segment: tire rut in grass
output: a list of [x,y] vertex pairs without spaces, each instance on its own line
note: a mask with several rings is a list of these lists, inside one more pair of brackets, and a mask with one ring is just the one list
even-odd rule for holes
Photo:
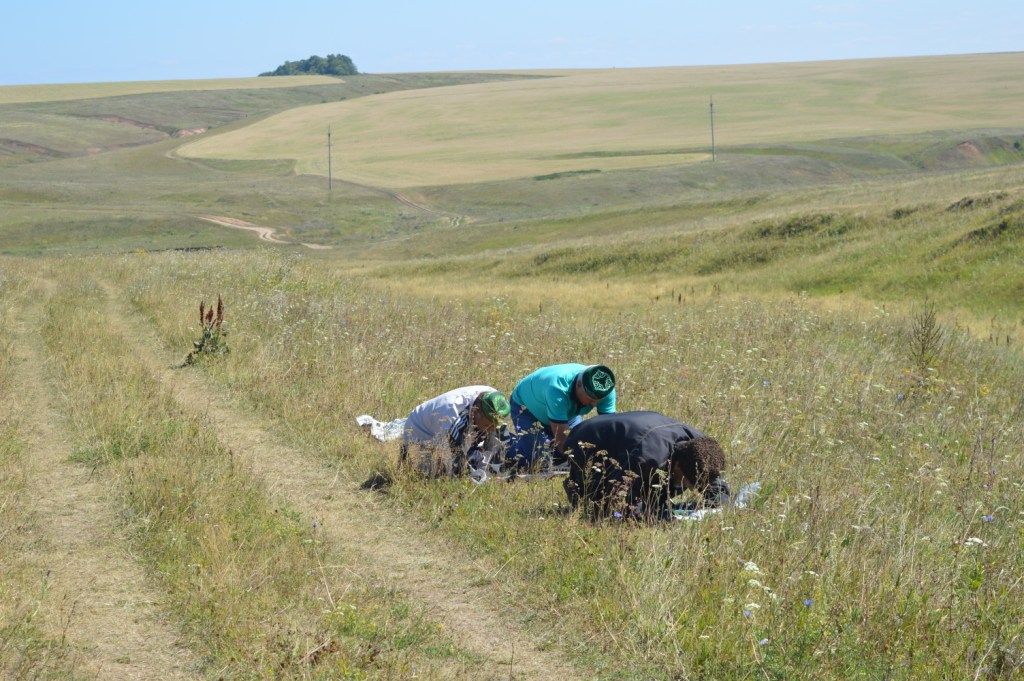
[[62,418],[55,406],[54,390],[43,373],[43,358],[37,343],[42,313],[37,305],[22,317],[21,327],[16,332],[18,361],[15,375],[22,395],[32,460],[29,484],[41,533],[34,545],[33,560],[48,572],[54,603],[62,599],[71,604],[63,633],[82,653],[84,670],[102,679],[193,679],[198,665],[191,652],[179,645],[174,630],[160,617],[140,566],[136,565],[118,535],[115,503],[94,472],[70,460],[70,451]]
[[[557,652],[549,649],[517,625],[514,615],[505,615],[497,603],[498,594],[479,584],[480,570],[455,548],[423,533],[398,511],[363,492],[335,464],[281,442],[255,416],[232,406],[214,385],[191,369],[180,370],[169,368],[173,360],[147,322],[121,302],[115,287],[106,285],[112,314],[110,320],[120,333],[137,340],[140,358],[185,408],[200,412],[211,422],[223,444],[266,480],[270,493],[283,500],[313,522],[338,549],[356,557],[358,577],[370,580],[384,579],[425,607],[430,618],[444,627],[460,646],[486,661],[481,678],[560,679],[578,678],[582,675]],[[126,319],[135,324],[128,330]]]

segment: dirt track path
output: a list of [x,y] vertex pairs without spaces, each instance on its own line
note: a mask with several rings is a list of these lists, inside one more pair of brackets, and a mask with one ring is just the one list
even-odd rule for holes
[[218,225],[252,232],[256,234],[260,240],[281,245],[291,245],[298,244],[313,250],[327,250],[332,248],[331,246],[304,242],[295,242],[279,237],[273,228],[256,225],[240,219],[223,216],[199,215],[198,219]]
[[403,204],[435,215],[446,216],[451,215],[444,211],[438,210],[414,201],[405,195],[396,191],[384,190],[389,194],[397,201]]
[[199,663],[189,651],[179,645],[174,629],[162,620],[141,568],[126,551],[117,530],[116,501],[110,497],[109,489],[86,467],[69,461],[71,450],[63,429],[63,418],[55,408],[55,390],[43,374],[44,360],[37,346],[43,310],[37,305],[22,318],[16,333],[17,382],[25,407],[25,421],[30,433],[30,491],[36,503],[35,516],[41,531],[34,544],[33,561],[48,572],[54,602],[59,603],[64,596],[71,605],[66,636],[81,651],[85,670],[101,679],[193,679]]
[[434,208],[414,200],[401,192],[380,186],[370,185],[348,180],[334,180],[340,182],[389,197],[399,203],[435,216],[446,218],[452,227],[475,221],[468,216]]
[[183,408],[201,412],[214,426],[222,442],[266,480],[271,493],[286,501],[307,518],[316,520],[328,541],[348,555],[356,557],[357,575],[369,580],[384,578],[426,608],[429,616],[444,627],[460,646],[486,660],[478,678],[548,679],[565,681],[582,675],[558,653],[544,648],[543,643],[519,628],[515,615],[503,613],[496,605],[498,595],[479,583],[484,571],[455,547],[428,536],[397,511],[380,502],[373,494],[358,491],[356,482],[321,457],[290,447],[276,438],[252,415],[232,406],[220,390],[194,370],[177,370],[169,368],[176,356],[151,349],[164,347],[145,319],[122,304],[115,288],[108,287],[112,310],[111,323],[119,324],[127,335],[126,319],[134,320],[130,331],[151,371],[171,390]]

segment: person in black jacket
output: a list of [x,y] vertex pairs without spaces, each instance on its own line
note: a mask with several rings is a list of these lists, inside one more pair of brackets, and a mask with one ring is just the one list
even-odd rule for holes
[[693,489],[702,495],[704,506],[717,506],[728,498],[729,489],[722,476],[725,463],[724,453],[717,441],[690,426],[656,412],[637,411],[596,416],[574,427],[566,440],[565,452],[569,465],[569,476],[564,482],[565,491],[574,508],[582,504],[590,516],[595,518],[611,516],[650,520],[671,519],[670,499],[686,489]]

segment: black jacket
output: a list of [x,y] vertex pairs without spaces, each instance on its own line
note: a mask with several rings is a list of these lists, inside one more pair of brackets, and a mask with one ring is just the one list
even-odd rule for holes
[[611,515],[617,512],[627,516],[641,516],[649,518],[665,518],[671,513],[668,504],[670,496],[669,465],[677,442],[695,439],[704,435],[699,430],[657,412],[637,411],[602,415],[586,420],[571,430],[566,441],[565,451],[570,471],[564,485],[567,494],[574,507],[581,503],[595,516]]

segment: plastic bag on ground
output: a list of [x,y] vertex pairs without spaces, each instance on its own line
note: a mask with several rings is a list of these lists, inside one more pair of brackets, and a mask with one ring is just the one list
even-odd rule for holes
[[395,419],[391,421],[383,422],[377,420],[371,416],[365,414],[356,417],[356,423],[361,427],[368,429],[372,437],[382,442],[390,442],[401,438],[406,420],[405,418]]

